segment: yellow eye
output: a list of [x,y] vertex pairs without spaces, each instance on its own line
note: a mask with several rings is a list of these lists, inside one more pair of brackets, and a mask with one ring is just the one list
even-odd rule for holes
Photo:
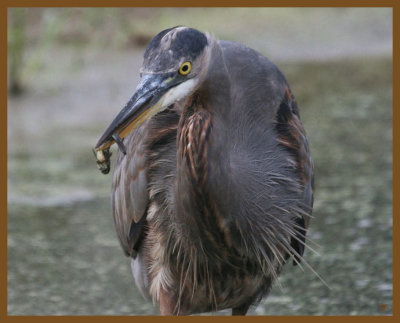
[[184,75],[186,75],[190,73],[192,66],[190,62],[185,62],[180,66],[179,70],[179,74]]

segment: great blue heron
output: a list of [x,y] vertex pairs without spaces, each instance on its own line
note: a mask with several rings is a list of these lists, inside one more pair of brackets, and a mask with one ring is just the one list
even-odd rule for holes
[[140,74],[142,79],[133,96],[100,138],[95,148],[100,166],[105,174],[109,169],[109,147],[116,141],[120,149],[116,163],[112,188],[112,203],[116,230],[125,254],[131,258],[133,275],[141,293],[159,303],[161,314],[188,314],[232,308],[232,314],[245,315],[252,304],[256,303],[269,292],[272,282],[276,280],[284,263],[292,256],[295,265],[301,261],[305,245],[305,238],[313,203],[313,164],[296,102],[286,80],[277,67],[260,53],[239,43],[218,40],[206,33],[188,27],[175,27],[163,31],[154,37],[146,49]]

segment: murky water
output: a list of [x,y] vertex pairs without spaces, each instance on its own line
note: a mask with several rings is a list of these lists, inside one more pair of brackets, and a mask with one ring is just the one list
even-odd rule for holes
[[[114,232],[109,195],[111,178],[98,172],[91,149],[104,128],[129,96],[135,85],[137,68],[140,60],[114,53],[87,53],[77,61],[71,53],[61,52],[52,75],[39,75],[36,88],[22,98],[9,100],[8,113],[9,132],[8,155],[8,314],[13,315],[116,315],[157,314],[159,310],[141,297],[133,283],[128,259],[124,257]],[[311,223],[310,236],[320,247],[311,245],[320,255],[307,251],[306,259],[328,284],[329,289],[308,269],[287,265],[280,280],[284,290],[277,288],[250,314],[285,315],[382,315],[392,313],[392,66],[391,59],[377,58],[326,63],[294,63],[280,64],[290,83],[299,103],[304,124],[308,133],[316,168],[315,218]],[[69,70],[70,64],[84,64],[84,69]],[[62,75],[67,78],[61,88],[55,80]]]

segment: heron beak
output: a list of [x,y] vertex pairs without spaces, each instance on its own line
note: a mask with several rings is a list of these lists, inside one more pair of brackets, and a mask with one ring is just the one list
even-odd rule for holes
[[101,151],[106,149],[116,142],[114,138],[124,138],[134,129],[142,123],[163,109],[162,96],[176,83],[170,74],[145,74],[136,89],[135,93],[107,128],[98,141],[95,147],[95,151]]

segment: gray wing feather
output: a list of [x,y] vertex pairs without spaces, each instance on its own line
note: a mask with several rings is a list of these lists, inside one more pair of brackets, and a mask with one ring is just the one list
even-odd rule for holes
[[114,175],[112,189],[112,205],[115,228],[122,247],[127,255],[133,255],[135,246],[139,241],[143,227],[146,212],[149,201],[147,186],[146,164],[144,139],[145,137],[145,127],[141,126],[125,138],[124,143],[128,148],[126,156],[119,151],[114,171]]

